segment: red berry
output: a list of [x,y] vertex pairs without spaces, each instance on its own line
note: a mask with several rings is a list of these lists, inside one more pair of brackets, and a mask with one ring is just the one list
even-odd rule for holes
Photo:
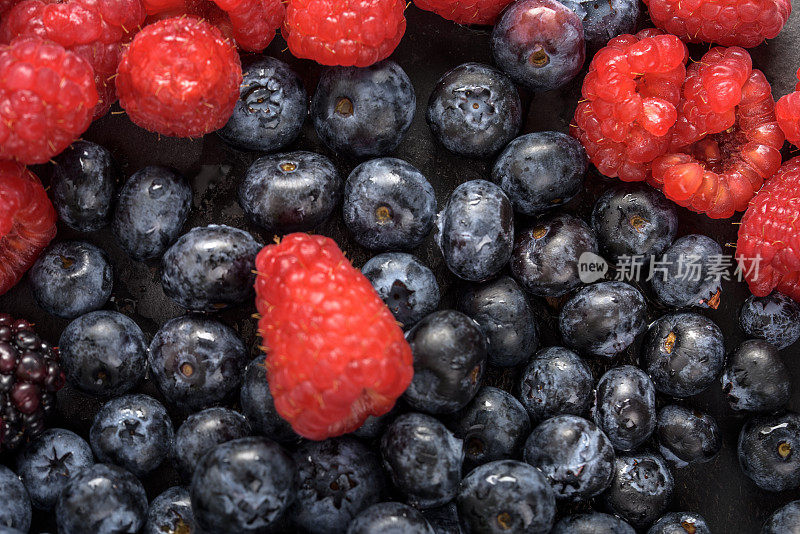
[[[787,140],[796,146],[800,146],[800,81],[795,86],[796,91],[780,98],[776,104],[775,110],[778,122],[786,136]],[[795,75],[800,80],[800,68]]]
[[651,19],[656,26],[689,42],[709,42],[727,46],[753,47],[768,39],[776,37],[786,23],[791,12],[791,0],[644,0],[649,8]]
[[185,0],[143,0],[142,3],[148,15],[152,15],[167,12],[183,10],[185,4]]
[[282,0],[213,0],[215,4],[227,14],[231,24],[233,37],[240,48],[249,51],[261,51],[268,46],[283,22],[285,13],[285,7]]
[[414,0],[415,5],[421,9],[431,11],[446,19],[451,20],[459,24],[470,24],[493,25],[505,7],[514,0],[469,0],[465,1],[455,0]]
[[404,14],[405,4],[403,0],[288,0],[283,34],[293,55],[299,58],[312,59],[324,65],[335,65],[365,67],[388,57],[398,45],[405,31],[406,25]]
[[123,55],[119,67],[116,85],[121,104],[132,121],[145,129],[165,135],[183,137],[198,137],[221,128],[228,120],[238,99],[242,75],[239,57],[234,46],[224,38],[218,29],[207,22],[193,17],[175,17],[151,24],[138,33]]
[[369,415],[381,415],[389,411],[410,383],[413,373],[411,350],[393,316],[367,279],[353,267],[333,240],[323,236],[291,233],[278,244],[265,247],[257,256],[256,303],[260,315],[259,330],[264,340],[269,383],[277,412],[289,422],[297,433],[310,439],[320,440],[350,432],[360,427]]

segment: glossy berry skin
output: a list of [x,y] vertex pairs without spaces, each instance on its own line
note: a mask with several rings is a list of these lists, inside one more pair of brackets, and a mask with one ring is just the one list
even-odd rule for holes
[[486,336],[488,344],[488,363],[501,367],[511,367],[526,361],[536,350],[539,344],[539,337],[536,318],[528,299],[518,284],[509,276],[501,276],[494,280],[478,285],[471,285],[459,292],[457,308],[477,322]]
[[265,156],[254,161],[247,170],[238,190],[238,201],[248,218],[256,224],[269,230],[281,234],[290,232],[311,230],[328,219],[338,204],[341,194],[342,180],[333,163],[324,155],[303,151]]
[[752,295],[745,300],[739,313],[739,324],[743,331],[750,337],[764,339],[779,349],[783,349],[793,344],[800,336],[800,304],[780,293],[774,292],[764,297],[756,297]]
[[719,262],[724,252],[718,243],[705,235],[693,234],[678,238],[653,265],[652,287],[657,297],[663,304],[679,308],[686,307],[717,308],[720,302],[721,288],[721,277],[714,274],[725,266]]
[[92,232],[104,227],[110,220],[118,179],[116,167],[109,151],[100,145],[79,139],[56,158],[51,183],[51,188],[54,206],[61,221],[72,229],[82,232]]
[[610,510],[635,527],[641,529],[647,527],[661,515],[670,503],[674,487],[674,479],[664,459],[656,453],[642,452],[617,456],[615,460],[614,475],[611,486],[604,495],[604,501]]
[[703,463],[712,460],[721,449],[722,443],[721,432],[714,418],[707,414],[676,405],[667,405],[660,409],[657,416],[657,423],[655,435],[659,450],[668,462],[672,465],[679,468],[685,467],[690,464]]
[[594,421],[606,434],[617,451],[630,451],[639,446],[651,436],[656,426],[655,389],[651,380],[642,370],[630,365],[624,365],[610,369],[602,376],[597,385],[595,405],[593,411]]
[[437,207],[434,189],[422,173],[410,164],[397,158],[377,158],[358,165],[350,174],[345,182],[343,204],[343,215],[345,224],[357,242],[367,248],[377,250],[411,249],[420,246],[433,227]]
[[594,380],[591,372],[584,360],[570,350],[562,347],[548,347],[536,353],[521,374],[519,386],[519,399],[525,407],[534,423],[538,423],[557,415],[568,414],[582,416],[586,415],[592,403]]
[[379,456],[371,449],[354,438],[344,436],[319,442],[308,442],[302,445],[292,455],[298,467],[299,481],[296,501],[289,513],[295,524],[304,531],[314,534],[339,533],[344,532],[349,524],[361,511],[378,502],[384,489],[384,477]]
[[534,215],[554,208],[568,202],[581,191],[588,166],[588,161],[585,150],[576,139],[560,132],[548,131],[525,134],[515,139],[506,146],[498,157],[492,169],[492,181],[498,184],[506,193],[513,204],[516,212],[526,215]]
[[250,424],[242,414],[223,407],[212,407],[190,415],[178,429],[175,435],[175,442],[174,455],[177,469],[185,481],[190,481],[197,466],[202,458],[219,444],[246,437],[251,434]]
[[442,423],[430,416],[417,413],[408,413],[400,416],[388,425],[380,441],[380,446],[384,467],[394,485],[405,497],[410,504],[420,509],[433,508],[449,502],[456,494],[461,476],[461,468],[464,455],[463,442],[447,429]]
[[3,499],[0,503],[0,524],[11,528],[15,528],[23,532],[27,532],[30,527],[32,515],[31,502],[25,487],[16,474],[7,467],[0,465],[0,485],[3,489]]
[[428,315],[414,326],[406,335],[414,360],[414,376],[404,395],[406,402],[416,410],[436,414],[454,412],[466,406],[478,391],[486,367],[487,351],[486,337],[476,322],[463,313],[451,310],[441,310]]
[[547,91],[559,88],[571,80],[583,67],[586,52],[583,24],[578,15],[564,5],[554,0],[524,0],[515,3],[505,10],[493,30],[491,41],[492,54],[497,65],[516,83],[532,91]]
[[117,466],[99,463],[80,471],[70,478],[58,498],[56,509],[56,517],[59,533],[70,534],[80,534],[88,531],[100,534],[115,534],[120,533],[133,534],[139,531],[145,523],[148,506],[147,496],[141,482],[129,472]]
[[596,237],[590,227],[583,221],[571,215],[565,213],[547,216],[538,220],[529,227],[517,232],[511,259],[511,271],[517,281],[532,295],[550,297],[559,297],[580,286],[582,282],[579,275],[579,260],[584,253],[598,254],[599,249]]
[[292,429],[290,424],[277,413],[267,380],[267,374],[265,364],[265,358],[257,355],[246,367],[240,393],[240,405],[254,434],[262,435],[278,442],[285,442],[294,440],[298,438]]
[[29,278],[33,295],[38,305],[48,313],[64,318],[71,319],[103,307],[111,296],[113,285],[113,271],[105,251],[89,243],[77,241],[67,241],[54,244],[44,251],[31,269]]
[[554,494],[544,475],[537,469],[521,462],[510,460],[502,460],[479,466],[467,475],[461,483],[456,501],[461,519],[468,532],[500,533],[509,531],[536,534],[547,534],[552,526],[556,511]]
[[584,501],[600,494],[610,485],[613,473],[614,457],[614,450],[608,438],[596,425],[580,417],[572,415],[560,415],[547,420],[536,427],[526,441],[524,449],[524,462],[540,469],[545,475],[555,494],[556,499],[570,501]]
[[48,429],[21,450],[16,461],[17,473],[25,486],[35,509],[50,511],[55,505],[59,494],[71,476],[82,469],[94,465],[91,447],[85,440],[73,432],[62,429]]
[[634,32],[640,13],[640,5],[638,1],[630,0],[612,0],[608,2],[597,2],[593,0],[564,0],[563,4],[578,15],[583,25],[585,44],[591,50],[597,50],[604,46],[613,38],[623,34],[630,34]]
[[670,512],[658,519],[650,528],[646,534],[683,534],[689,532],[696,534],[711,534],[711,531],[702,515],[690,512]]
[[311,103],[311,117],[317,134],[326,146],[336,153],[360,158],[387,154],[396,149],[409,129],[416,110],[416,94],[408,76],[400,66],[392,61],[384,61],[368,67],[341,67],[326,69],[321,76]]
[[511,79],[495,68],[480,63],[465,63],[445,73],[439,80],[429,98],[426,114],[426,118],[435,139],[450,151],[466,157],[487,158],[497,153],[517,135],[522,123],[522,107],[518,92]]
[[800,417],[792,411],[776,415],[757,416],[745,423],[739,435],[738,444],[738,456],[740,465],[744,473],[762,490],[775,492],[796,489],[800,483],[800,459],[796,453],[797,448],[800,447]]
[[738,411],[761,412],[771,412],[784,406],[790,400],[792,387],[791,375],[780,357],[776,348],[764,340],[746,340],[729,357],[721,378],[722,388],[732,409]]
[[437,242],[450,271],[460,278],[470,281],[483,281],[498,273],[508,262],[511,256],[514,236],[513,208],[508,198],[499,186],[484,180],[473,180],[460,184],[451,194],[444,208],[439,214],[437,222],[438,227]]
[[678,214],[674,205],[665,199],[662,193],[640,184],[623,184],[608,190],[598,199],[593,208],[591,218],[591,225],[597,236],[602,251],[612,258],[640,256],[645,266],[652,256],[662,254],[674,241],[678,227]]
[[62,363],[68,380],[75,387],[87,393],[102,397],[109,397],[123,394],[134,388],[144,377],[147,367],[148,347],[144,334],[137,324],[126,316],[114,311],[101,310],[86,314],[72,321],[63,331],[59,341]]
[[354,518],[348,527],[346,534],[437,534],[422,514],[414,508],[401,503],[393,502],[382,502],[367,508]]
[[435,534],[461,534],[463,531],[461,524],[456,503],[452,502],[440,507],[426,510],[422,510],[422,514],[433,528]]
[[725,349],[722,331],[713,321],[701,315],[692,313],[682,313],[662,317],[650,325],[640,352],[640,364],[650,377],[659,392],[679,398],[695,395],[707,389],[718,377],[725,363]]
[[165,253],[162,260],[163,267],[161,281],[164,293],[186,309],[194,311],[218,311],[243,302],[251,296],[253,290],[255,258],[260,246],[251,235],[243,230],[223,225],[210,225],[205,227],[197,227],[180,237]]
[[372,284],[375,290],[388,307],[397,321],[405,327],[412,326],[425,316],[435,311],[439,304],[440,292],[436,278],[430,269],[415,257],[410,254],[399,252],[387,252],[373,257],[362,267],[361,272]]
[[513,2],[506,0],[415,0],[414,5],[421,9],[434,12],[444,18],[461,25],[493,25],[505,7]]
[[597,512],[589,512],[591,513],[576,514],[565,517],[556,524],[550,534],[635,534],[635,530],[626,522],[618,517],[603,513]]
[[561,310],[559,325],[562,336],[568,345],[579,352],[610,357],[626,349],[645,328],[646,303],[642,294],[631,285],[620,282],[601,282],[583,288],[570,298]]
[[174,486],[163,492],[153,500],[148,509],[146,523],[141,534],[162,534],[166,532],[177,532],[185,531],[194,532],[196,528],[194,517],[191,507],[190,495],[187,489],[179,486]]
[[793,501],[776,510],[767,520],[760,534],[794,534],[800,526],[800,501]]
[[[775,112],[777,121],[787,140],[791,143],[796,146],[800,145],[800,91],[797,90],[798,83],[795,91],[781,97],[775,104]],[[800,68],[797,72],[800,73]],[[797,79],[800,80],[800,75]]]

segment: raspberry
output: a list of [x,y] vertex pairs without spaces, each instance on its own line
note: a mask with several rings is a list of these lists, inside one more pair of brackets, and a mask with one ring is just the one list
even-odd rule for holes
[[775,38],[786,23],[791,12],[791,0],[643,0],[649,7],[651,19],[656,26],[689,42],[709,42],[727,46],[755,47],[766,39]]
[[19,0],[0,0],[0,15],[2,15],[7,11],[13,7],[15,5],[21,1]]
[[248,51],[261,51],[269,45],[283,21],[285,13],[285,6],[281,0],[214,0],[214,3],[228,15],[232,28],[232,35],[239,47]]
[[405,31],[406,23],[404,15],[405,3],[401,0],[288,0],[283,33],[292,54],[299,58],[312,59],[324,65],[335,65],[365,67],[388,57],[398,45]]
[[91,122],[93,110],[98,100],[91,66],[75,54],[54,43],[46,42],[38,38],[23,37],[16,39],[9,45],[0,45],[0,159],[14,159],[27,164],[44,163],[59,153],[88,128]]
[[[780,98],[776,104],[775,111],[778,122],[788,141],[796,146],[800,147],[800,82],[795,87],[796,91]],[[795,76],[800,80],[800,69],[799,68]]]
[[686,73],[687,48],[676,36],[662,34],[656,30],[646,30],[636,35],[622,35],[611,40],[608,45],[596,54],[590,66],[582,88],[583,100],[577,108],[571,134],[582,142],[590,159],[602,174],[628,181],[643,181],[649,176],[650,162],[668,151],[671,129],[676,120],[681,88]]
[[277,412],[289,422],[297,433],[310,439],[320,440],[353,431],[362,425],[369,415],[381,415],[389,411],[411,382],[413,371],[411,350],[394,318],[367,278],[351,265],[334,241],[326,237],[296,233],[285,237],[279,244],[265,247],[257,256],[256,303],[260,315],[259,330],[264,339],[269,384]]
[[142,3],[145,10],[148,15],[152,15],[167,12],[178,11],[184,9],[185,5],[185,0],[143,0]]
[[0,161],[0,295],[4,294],[20,280],[22,276],[33,264],[41,252],[56,234],[56,213],[47,195],[38,178],[21,164],[8,161]]
[[148,26],[138,33],[123,55],[119,67],[116,85],[121,105],[134,123],[148,130],[169,136],[198,137],[218,129],[226,124],[238,99],[242,73],[238,54],[230,42],[224,39],[219,30],[207,22],[193,17],[180,17],[163,20]]
[[653,162],[651,184],[664,191],[666,196],[680,205],[713,218],[727,218],[744,209],[766,179],[770,178],[780,167],[784,136],[776,121],[773,99],[769,83],[759,70],[753,69],[749,53],[740,47],[725,48],[717,47],[705,54],[701,61],[688,67],[678,119],[674,128],[670,152]]
[[446,19],[451,20],[459,24],[470,24],[493,25],[505,7],[514,0],[470,0],[466,1],[452,0],[414,0],[415,4],[418,8],[436,13]]

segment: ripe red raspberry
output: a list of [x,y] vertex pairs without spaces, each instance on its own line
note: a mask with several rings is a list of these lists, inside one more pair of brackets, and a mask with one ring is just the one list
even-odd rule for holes
[[791,12],[791,0],[644,0],[649,8],[651,19],[656,26],[689,42],[709,42],[727,46],[753,47],[768,39],[776,37],[786,23]]
[[648,178],[651,161],[668,151],[671,129],[676,120],[681,88],[686,72],[687,51],[685,45],[675,36],[662,34],[656,30],[646,30],[636,35],[622,35],[613,39],[594,56],[582,88],[583,99],[577,108],[571,133],[582,142],[590,159],[602,174],[628,181],[642,181]]
[[[779,124],[786,136],[787,140],[796,146],[800,147],[800,81],[796,85],[795,92],[791,93],[780,98],[776,104],[775,112]],[[795,75],[800,80],[800,68]]]
[[39,179],[23,165],[8,161],[0,161],[0,295],[5,293],[18,282],[26,271],[30,268],[44,248],[56,234],[56,213]]
[[232,35],[239,47],[248,51],[261,51],[268,46],[283,22],[285,13],[285,7],[282,0],[213,0],[216,5],[226,13],[230,21],[232,29]]
[[22,0],[0,0],[0,15],[4,14],[4,13],[10,9],[15,5],[21,1]]
[[651,184],[663,190],[666,196],[681,205],[714,218],[727,218],[745,209],[764,181],[774,175],[781,163],[780,151],[785,138],[777,124],[771,88],[762,72],[753,68],[749,52],[739,47],[723,48],[717,47],[705,54],[701,60],[688,68],[677,122],[674,128],[670,152],[653,162]]
[[87,129],[91,122],[93,110],[98,100],[92,69],[83,59],[59,45],[36,38],[23,37],[15,40],[9,45],[0,45],[0,159],[13,159],[27,164],[44,163],[62,151]]
[[147,26],[137,34],[123,55],[119,67],[116,85],[121,105],[134,123],[148,130],[169,136],[198,137],[221,128],[228,120],[238,99],[242,75],[239,57],[234,46],[224,38],[217,28],[202,20],[189,16],[166,19]]
[[299,58],[312,59],[324,65],[335,65],[365,67],[388,57],[398,45],[405,31],[406,23],[404,15],[405,3],[401,0],[288,0],[286,15],[282,32],[293,55]]
[[279,244],[265,247],[257,256],[256,303],[260,315],[259,330],[264,340],[269,385],[278,413],[289,422],[297,433],[310,439],[320,440],[350,432],[360,427],[369,415],[381,415],[389,411],[411,382],[413,371],[413,360],[410,348],[393,316],[367,279],[351,265],[334,241],[327,237],[297,233],[286,236]]
[[514,0],[469,0],[465,1],[453,0],[414,0],[415,5],[421,9],[431,11],[446,19],[451,20],[459,24],[470,24],[493,25],[505,7]]
[[152,15],[167,12],[182,10],[185,5],[185,0],[142,0],[142,3],[148,15]]

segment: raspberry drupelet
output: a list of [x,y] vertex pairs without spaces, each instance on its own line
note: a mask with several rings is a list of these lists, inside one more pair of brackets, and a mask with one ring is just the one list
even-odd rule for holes
[[[775,111],[778,122],[788,141],[797,147],[800,147],[800,81],[795,86],[795,92],[791,93],[780,98],[776,104]],[[796,76],[800,80],[800,69],[798,69]]]
[[514,0],[415,0],[414,4],[421,9],[433,12],[446,19],[451,20],[459,24],[466,24],[491,25],[495,23],[500,14],[506,6]]

